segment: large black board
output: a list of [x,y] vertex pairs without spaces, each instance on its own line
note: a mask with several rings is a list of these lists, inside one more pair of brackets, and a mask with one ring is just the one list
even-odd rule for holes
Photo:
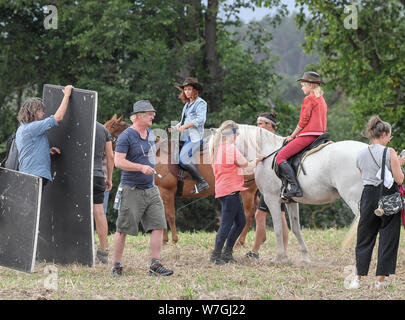
[[21,271],[30,272],[34,271],[37,243],[39,215],[42,187],[42,179],[36,176],[31,175],[3,168],[0,168],[0,265]]
[[[94,143],[97,106],[97,92],[74,88],[70,97],[69,104],[65,117],[61,123],[47,132],[50,147],[54,146],[60,148],[62,155],[52,156],[52,172],[53,182],[45,185],[43,192],[39,230],[37,260],[65,264],[75,263],[92,266],[94,262],[93,207],[92,203]],[[60,105],[63,97],[62,86],[45,85],[43,89],[43,96],[46,116],[54,114]]]

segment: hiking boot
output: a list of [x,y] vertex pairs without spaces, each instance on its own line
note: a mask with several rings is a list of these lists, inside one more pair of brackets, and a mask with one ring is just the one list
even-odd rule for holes
[[149,276],[169,276],[173,274],[173,270],[168,269],[164,267],[163,266],[159,261],[158,263],[154,263],[150,265],[149,274]]
[[108,262],[108,250],[105,250],[105,251],[101,249],[98,249],[97,252],[96,256],[99,261],[103,264],[107,264]]
[[296,177],[296,175],[290,164],[286,161],[284,161],[278,165],[281,172],[281,174],[285,177],[288,182],[290,186],[290,190],[286,192],[283,193],[283,197],[287,198],[298,197],[302,197],[303,195],[302,191]]
[[210,262],[211,262],[217,265],[223,265],[227,263],[222,259],[222,256],[221,251],[216,251],[214,250],[210,258]]
[[123,268],[121,264],[122,263],[115,263],[113,268],[112,270],[112,274],[110,274],[114,277],[120,277],[122,276]]
[[259,254],[252,251],[250,251],[246,253],[245,256],[245,257],[250,258],[259,259]]
[[221,259],[226,263],[237,263],[237,260],[233,257],[232,252],[233,254],[233,248],[229,249],[230,248],[225,248],[221,256]]

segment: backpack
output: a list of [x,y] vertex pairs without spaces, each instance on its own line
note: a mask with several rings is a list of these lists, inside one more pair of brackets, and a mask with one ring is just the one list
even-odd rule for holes
[[0,166],[5,168],[10,169],[17,171],[19,170],[18,152],[16,144],[16,132],[13,132],[13,133],[8,139],[6,147],[6,155],[2,162],[1,162]]

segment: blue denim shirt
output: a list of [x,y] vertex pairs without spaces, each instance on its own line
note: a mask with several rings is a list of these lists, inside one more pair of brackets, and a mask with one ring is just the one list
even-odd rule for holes
[[192,142],[197,142],[203,139],[204,129],[204,125],[206,121],[207,105],[206,101],[199,97],[190,104],[188,102],[184,105],[182,113],[182,121],[184,117],[184,124],[192,123],[195,125],[187,129],[183,131],[183,132],[180,136],[180,141],[187,141],[189,136]]
[[16,143],[19,156],[19,171],[25,173],[31,174],[45,178],[52,181],[51,170],[50,148],[46,131],[53,127],[58,126],[58,122],[55,120],[53,115],[42,120],[26,123],[21,123],[16,133]]

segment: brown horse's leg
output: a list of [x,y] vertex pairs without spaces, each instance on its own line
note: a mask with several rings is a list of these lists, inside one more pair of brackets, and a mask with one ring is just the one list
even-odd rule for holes
[[255,215],[254,206],[255,192],[252,192],[249,190],[246,191],[241,193],[244,210],[246,218],[246,223],[244,228],[242,231],[236,244],[236,246],[243,246],[245,243],[247,232],[248,232]]
[[[161,197],[163,201],[164,205],[165,215],[166,221],[168,221],[168,216],[170,213],[170,194],[167,190],[160,188]],[[167,244],[169,239],[168,238],[168,229],[164,229],[163,234],[163,244]]]
[[[167,195],[167,199],[165,202],[165,211],[166,219],[171,231],[172,235],[172,241],[175,245],[178,241],[178,237],[175,222],[175,202],[174,195],[175,194],[171,193]],[[165,240],[168,241],[168,240],[169,239]]]

